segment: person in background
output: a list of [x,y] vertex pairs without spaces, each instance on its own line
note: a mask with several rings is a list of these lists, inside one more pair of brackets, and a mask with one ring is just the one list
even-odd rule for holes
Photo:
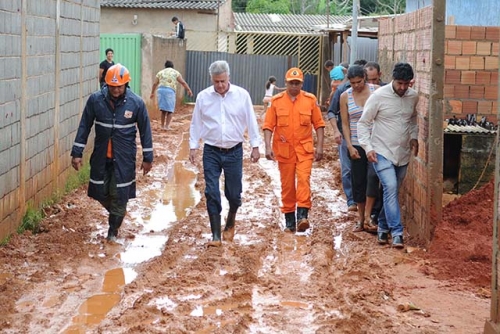
[[158,106],[161,112],[161,129],[170,130],[169,126],[175,109],[177,83],[180,83],[186,90],[189,96],[192,98],[193,94],[189,86],[178,71],[174,69],[174,65],[172,61],[168,60],[165,63],[165,68],[157,73],[151,92],[150,98],[154,99],[156,89],[158,93]]
[[171,36],[182,40],[185,38],[185,30],[184,25],[175,15],[171,20],[175,27],[175,31],[171,33]]
[[410,64],[401,62],[394,65],[392,76],[392,82],[378,89],[370,96],[365,105],[363,114],[358,122],[358,139],[360,144],[366,152],[368,161],[372,162],[383,188],[383,207],[378,220],[378,244],[387,244],[389,232],[392,237],[392,246],[398,248],[404,248],[403,233],[398,195],[399,189],[405,177],[411,153],[418,155],[418,127],[416,106],[418,102],[418,93],[409,86],[415,74]]
[[274,90],[282,91],[286,89],[286,88],[277,87],[275,84],[277,80],[274,76],[270,76],[267,81],[265,85],[265,95],[262,101],[263,101],[264,106],[264,110],[261,116],[262,120],[263,118],[264,120],[267,109],[268,108],[271,101],[271,99],[274,94]]
[[[349,158],[349,153],[345,141],[342,137],[342,122],[340,112],[340,95],[350,87],[350,82],[346,81],[338,87],[334,94],[328,109],[327,118],[333,128],[334,141],[339,145],[339,158],[341,166],[341,178],[343,190],[345,195],[348,208],[348,211],[357,211],[357,206],[353,199],[351,180],[351,162]],[[363,66],[368,62],[362,58],[354,62],[354,65],[361,65]]]
[[105,77],[107,72],[110,67],[114,65],[113,56],[114,58],[114,53],[113,49],[109,48],[105,50],[106,59],[101,62],[99,66],[99,70],[98,79],[100,87],[102,87],[105,83]]
[[250,95],[245,89],[230,83],[230,70],[229,65],[226,61],[220,60],[210,64],[209,72],[213,85],[200,92],[197,97],[190,127],[190,152],[189,159],[194,165],[200,140],[204,140],[203,155],[203,167],[205,183],[205,192],[206,202],[212,234],[212,239],[207,246],[221,247],[221,213],[222,209],[219,183],[222,171],[224,174],[224,194],[229,203],[229,210],[223,235],[225,241],[232,241],[234,236],[235,219],[238,208],[241,207],[243,151],[242,143],[245,139],[245,132],[248,130],[250,144],[252,148],[250,156],[252,162],[257,162],[260,157],[259,146],[261,142],[261,138]]
[[[351,87],[342,94],[340,100],[340,111],[343,124],[342,125],[343,132],[351,161],[351,181],[353,192],[353,200],[357,203],[358,221],[353,232],[359,232],[364,230],[365,220],[365,204],[367,201],[367,183],[368,163],[365,152],[359,145],[357,131],[357,123],[363,112],[363,108],[367,99],[379,86],[367,83],[365,69],[359,65],[352,65],[347,72],[347,78],[350,83]],[[374,197],[371,202],[376,201]]]
[[100,90],[92,94],[88,99],[82,115],[71,154],[71,163],[73,168],[78,171],[82,165],[82,157],[91,129],[95,124],[95,132],[94,147],[90,160],[90,180],[88,188],[88,196],[98,200],[109,213],[107,240],[115,242],[126,212],[126,208],[128,200],[136,197],[136,156],[137,148],[136,141],[137,129],[139,129],[143,160],[141,167],[145,176],[151,169],[153,160],[153,148],[150,122],[144,101],[127,87],[131,79],[128,69],[119,63],[109,68],[105,76],[106,85]]
[[[286,232],[304,232],[310,227],[308,213],[312,205],[311,198],[310,179],[313,161],[319,161],[323,158],[324,121],[315,95],[301,90],[304,78],[303,73],[299,68],[292,68],[287,71],[285,78],[286,84],[286,91],[280,93],[273,97],[263,125],[265,144],[265,155],[268,160],[277,160],[280,174],[281,186],[281,195],[282,205],[281,210],[285,215]],[[317,144],[316,151],[314,150],[313,127],[317,136]]]
[[[372,233],[376,233],[379,213],[382,208],[383,198],[383,191],[376,173],[371,162],[368,165],[367,184],[366,205],[365,209],[367,214],[370,214],[370,219],[365,223],[364,227],[365,231]],[[377,62],[369,61],[364,66],[367,83],[380,86],[386,85],[386,83],[381,80],[382,72],[381,74],[380,66]]]

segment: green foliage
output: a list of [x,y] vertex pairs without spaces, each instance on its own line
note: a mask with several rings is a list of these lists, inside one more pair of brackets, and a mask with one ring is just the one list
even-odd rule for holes
[[290,14],[289,4],[289,0],[249,0],[247,4],[246,11],[248,13],[262,13],[283,14]]
[[246,12],[246,9],[248,0],[233,0],[232,3],[232,8],[233,12],[237,12],[242,13]]
[[8,244],[11,238],[11,235],[6,236],[4,239],[3,238],[0,242],[0,247],[4,246]]
[[33,208],[32,203],[29,203],[21,224],[18,228],[17,231],[18,234],[21,234],[28,230],[32,231],[34,233],[38,233],[39,231],[40,223],[43,218],[43,212],[40,210]]

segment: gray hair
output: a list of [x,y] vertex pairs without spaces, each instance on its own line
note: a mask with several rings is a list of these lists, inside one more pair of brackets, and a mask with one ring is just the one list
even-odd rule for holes
[[224,74],[222,73],[227,73],[228,77],[230,74],[230,68],[228,63],[224,60],[219,60],[212,63],[209,68],[209,72],[210,76]]

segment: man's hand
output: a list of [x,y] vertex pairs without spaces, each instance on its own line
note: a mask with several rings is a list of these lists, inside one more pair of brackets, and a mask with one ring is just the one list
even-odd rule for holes
[[77,171],[79,171],[79,170],[82,165],[82,158],[72,157],[72,159],[71,163],[73,168]]
[[342,141],[342,136],[339,130],[334,130],[334,141],[339,145],[341,145]]
[[314,161],[318,161],[322,160],[323,156],[323,154],[322,150],[320,151],[321,150],[316,150],[314,156]]
[[275,156],[273,151],[271,147],[266,145],[266,151],[265,156],[267,160],[270,160],[275,161]]
[[370,151],[366,154],[367,156],[368,161],[373,163],[377,163],[378,162],[377,159],[376,152],[373,150]]
[[190,149],[189,158],[190,162],[193,164],[195,164],[195,160],[197,152],[197,149]]
[[416,139],[411,139],[410,142],[411,151],[412,151],[415,157],[416,155],[417,157],[419,148],[418,141],[417,139]]
[[139,169],[143,170],[143,175],[144,175],[148,174],[152,167],[152,163],[150,162],[142,162],[141,168]]
[[253,149],[252,147],[251,158],[251,162],[257,162],[259,160],[260,156],[259,148],[258,147],[254,147]]

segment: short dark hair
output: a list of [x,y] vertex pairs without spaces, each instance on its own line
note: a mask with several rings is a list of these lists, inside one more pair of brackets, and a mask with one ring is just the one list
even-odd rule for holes
[[105,51],[105,55],[109,54],[107,53],[110,52],[114,53],[113,49],[109,48],[108,47]]
[[173,68],[174,66],[173,62],[171,60],[167,60],[164,65],[166,69],[167,68]]
[[347,78],[350,79],[357,77],[360,77],[365,78],[365,71],[362,65],[353,65],[349,67],[347,71]]
[[329,67],[334,66],[334,64],[332,60],[328,60],[324,63],[324,67]]
[[368,61],[370,62],[367,62],[364,66],[365,69],[369,69],[372,68],[376,69],[379,74],[380,72],[380,65],[376,62],[372,61]]
[[411,81],[414,77],[414,73],[412,67],[409,63],[399,62],[395,64],[393,71],[392,76],[394,80]]
[[354,61],[353,65],[359,65],[363,66],[367,64],[367,61],[364,59],[359,59],[355,61]]
[[179,19],[175,16],[171,18],[173,19],[170,21],[174,22],[177,22],[178,20]]

